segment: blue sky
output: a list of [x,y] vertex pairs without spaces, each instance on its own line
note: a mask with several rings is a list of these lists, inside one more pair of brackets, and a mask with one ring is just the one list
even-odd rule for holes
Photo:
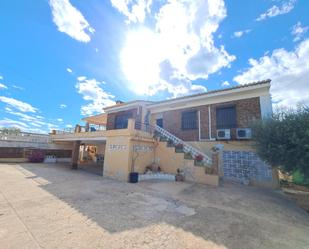
[[305,0],[259,0],[254,1],[228,0],[172,0],[168,1],[134,0],[69,0],[33,1],[3,0],[0,4],[0,108],[0,126],[15,126],[27,131],[46,132],[53,128],[60,129],[74,125],[84,116],[100,113],[102,108],[112,104],[117,100],[129,101],[135,99],[158,100],[272,78],[271,94],[275,105],[294,106],[298,103],[309,104],[309,2]]

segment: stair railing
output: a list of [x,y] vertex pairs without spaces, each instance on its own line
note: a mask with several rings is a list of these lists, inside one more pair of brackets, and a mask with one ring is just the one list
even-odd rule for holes
[[202,161],[209,165],[213,164],[212,163],[212,159],[207,155],[182,140],[169,132],[161,127],[157,125],[155,125],[155,131],[156,131],[163,136],[168,139],[172,141],[173,141],[174,144],[182,144],[184,152],[189,153],[193,156],[193,158],[200,155],[203,156],[203,160]]

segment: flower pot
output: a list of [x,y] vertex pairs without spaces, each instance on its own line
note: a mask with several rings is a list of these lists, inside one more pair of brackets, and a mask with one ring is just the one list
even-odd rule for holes
[[184,181],[184,175],[180,174],[176,174],[175,176],[175,180],[178,181]]
[[137,183],[138,181],[138,172],[131,172],[129,175],[129,182],[132,183]]

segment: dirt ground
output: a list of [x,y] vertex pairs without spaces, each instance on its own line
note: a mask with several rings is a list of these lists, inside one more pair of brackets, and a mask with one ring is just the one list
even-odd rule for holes
[[80,170],[74,171],[63,165],[31,164],[0,164],[0,249],[13,248],[19,249],[28,248],[109,248],[152,248],[159,249],[163,248],[224,249],[290,248],[292,249],[309,248],[309,215],[284,196],[281,192],[231,184],[225,184],[217,188],[194,184],[174,182],[143,182],[136,184],[122,183]]

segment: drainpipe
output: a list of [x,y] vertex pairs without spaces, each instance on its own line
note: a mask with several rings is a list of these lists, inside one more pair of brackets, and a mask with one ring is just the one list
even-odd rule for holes
[[209,124],[209,140],[214,140],[216,139],[212,138],[212,134],[211,123],[211,117],[210,104],[208,107],[208,114],[209,118],[208,116]]
[[198,112],[198,120],[199,128],[198,133],[199,131],[198,138],[199,136],[199,141],[201,141],[201,131],[200,118],[200,109]]

